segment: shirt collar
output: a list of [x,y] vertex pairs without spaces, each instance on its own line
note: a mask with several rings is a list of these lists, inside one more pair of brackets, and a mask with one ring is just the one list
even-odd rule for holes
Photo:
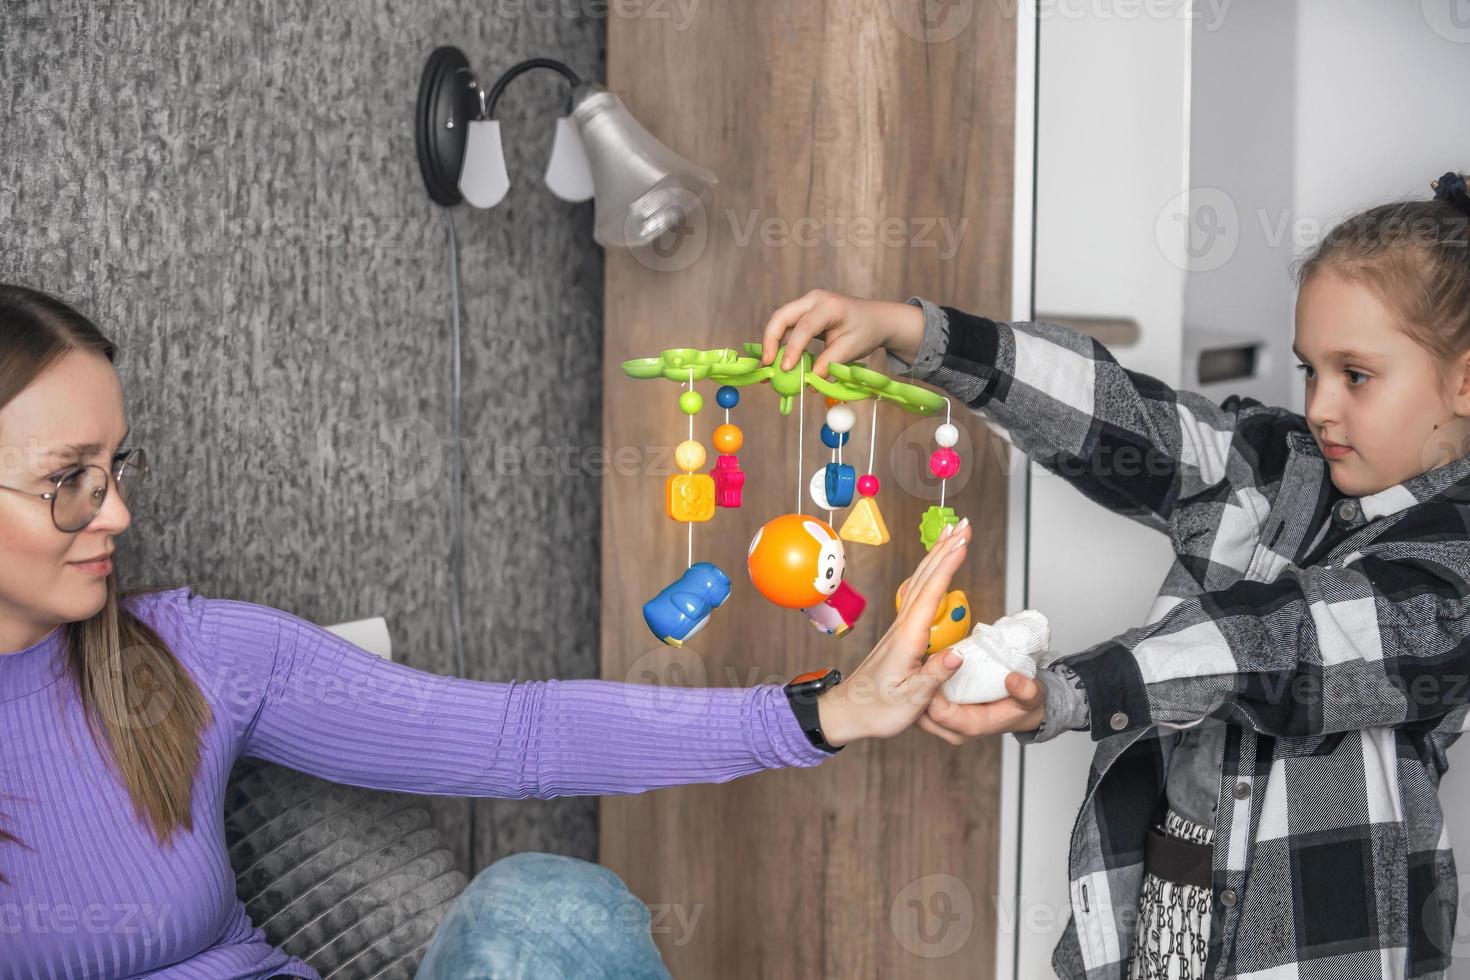
[[60,679],[63,669],[60,654],[63,648],[64,626],[59,626],[41,639],[21,650],[0,655],[0,702],[15,700],[50,686]]
[[[1459,458],[1377,492],[1356,498],[1364,518],[1370,520],[1397,513],[1414,504],[1438,497],[1451,488],[1458,487],[1459,499],[1470,501],[1470,454]],[[1289,434],[1298,450],[1321,458],[1320,448],[1309,432],[1296,431]]]

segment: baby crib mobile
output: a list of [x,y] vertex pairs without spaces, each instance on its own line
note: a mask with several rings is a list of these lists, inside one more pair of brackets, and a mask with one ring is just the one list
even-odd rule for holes
[[[880,546],[891,540],[876,499],[881,486],[874,472],[878,403],[884,400],[912,413],[930,417],[945,409],[945,422],[937,427],[929,470],[942,481],[940,503],[927,509],[919,523],[920,541],[928,551],[946,526],[960,522],[953,508],[944,505],[946,481],[959,472],[958,431],[951,421],[949,399],[934,392],[896,380],[860,364],[833,362],[826,379],[811,372],[812,355],[804,351],[792,370],[781,369],[783,347],[769,366],[760,366],[760,344],[745,343],[742,350],[676,348],[622,362],[622,370],[633,379],[667,379],[680,384],[679,407],[688,419],[688,436],[674,450],[678,472],[665,482],[665,511],[671,519],[686,524],[688,538],[686,570],[642,607],[646,624],[661,641],[676,648],[700,631],[732,592],[730,579],[715,563],[693,560],[693,525],[711,520],[717,508],[739,508],[746,476],[737,454],[743,446],[743,432],[730,419],[743,387],[767,382],[778,395],[781,415],[789,415],[795,401],[798,419],[796,511],[771,519],[757,531],[748,548],[747,570],[759,593],[778,606],[802,610],[820,632],[840,636],[851,630],[867,602],[844,578],[846,557],[843,541]],[[827,413],[819,436],[832,455],[804,482],[804,391],[809,387],[826,396]],[[931,654],[963,637],[970,624],[969,603],[957,589],[948,595],[931,632]],[[716,401],[725,418],[711,434],[718,456],[709,473],[700,472],[708,456],[694,434],[694,419],[705,407],[697,382],[717,382]],[[850,403],[873,401],[867,468],[862,476],[842,456],[858,418]],[[829,515],[827,521],[802,513],[805,495]],[[838,532],[833,527],[835,510],[853,506]]]

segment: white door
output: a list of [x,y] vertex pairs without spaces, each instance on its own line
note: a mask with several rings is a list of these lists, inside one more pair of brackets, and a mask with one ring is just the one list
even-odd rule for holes
[[[1185,226],[1169,214],[1182,209],[1188,171],[1190,24],[1188,18],[1119,18],[1101,6],[1045,7],[1038,22],[1034,314],[1133,320],[1139,329],[1136,342],[1109,348],[1121,364],[1177,386],[1181,367],[1181,339],[1186,276]],[[1025,606],[1043,611],[1051,622],[1055,650],[1076,652],[1143,622],[1173,556],[1166,537],[1097,506],[1057,477],[1030,463],[1025,549]],[[1095,744],[1087,733],[1072,733],[1020,751],[1019,896],[1010,916],[1002,906],[1001,941],[1014,940],[1015,978],[1051,977],[1050,956],[1069,915],[1067,861],[1071,829],[1085,790],[1087,770]]]

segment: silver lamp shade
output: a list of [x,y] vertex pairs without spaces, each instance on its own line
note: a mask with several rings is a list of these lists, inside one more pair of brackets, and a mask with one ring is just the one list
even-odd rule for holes
[[587,82],[576,90],[572,119],[584,146],[595,190],[594,239],[604,246],[636,247],[650,244],[665,232],[674,228],[704,207],[717,180],[713,173],[686,160],[658,141],[634,118],[620,98],[599,85]]

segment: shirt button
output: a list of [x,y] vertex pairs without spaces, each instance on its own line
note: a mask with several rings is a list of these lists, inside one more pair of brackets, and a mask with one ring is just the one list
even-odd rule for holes
[[1358,502],[1353,499],[1346,499],[1339,502],[1336,508],[1336,513],[1339,520],[1344,523],[1349,523],[1358,517],[1360,509]]
[[1232,889],[1224,889],[1220,895],[1220,900],[1223,905],[1227,907],[1233,907],[1236,905],[1238,898],[1237,892]]
[[1241,781],[1236,784],[1234,788],[1234,797],[1238,800],[1245,800],[1251,795],[1251,785],[1247,782]]
[[1128,723],[1128,716],[1123,711],[1118,711],[1113,714],[1110,719],[1110,725],[1113,730],[1120,731],[1126,727]]

